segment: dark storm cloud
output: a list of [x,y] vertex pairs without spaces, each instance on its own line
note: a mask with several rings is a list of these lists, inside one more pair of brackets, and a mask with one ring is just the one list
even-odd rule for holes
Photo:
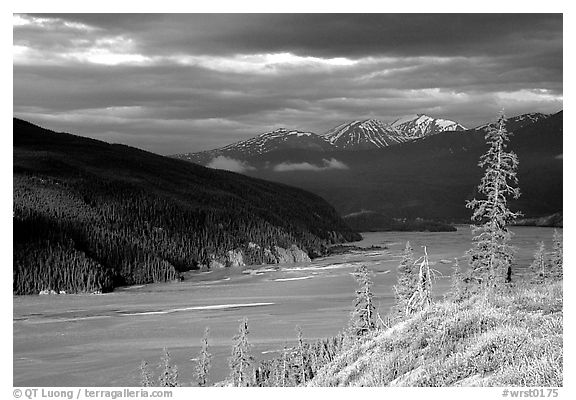
[[400,115],[419,113],[454,119],[469,126],[483,123],[504,106],[509,115],[532,111],[555,112],[562,108],[562,15],[191,15],[16,15],[14,30],[14,114],[52,128],[128,144],[166,154],[216,147],[282,126],[322,132],[346,120],[367,117],[391,119]]
[[382,55],[436,55],[441,56],[506,54],[519,49],[529,49],[536,45],[546,46],[562,37],[562,16],[557,14],[309,14],[203,14],[198,15],[98,14],[84,15],[64,14],[58,16],[65,20],[80,22],[116,34],[129,34],[144,38],[142,48],[155,53],[194,52],[209,54],[292,52],[296,54],[329,57],[360,57]]

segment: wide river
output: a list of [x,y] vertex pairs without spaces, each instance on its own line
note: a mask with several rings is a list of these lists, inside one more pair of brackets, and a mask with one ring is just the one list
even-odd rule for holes
[[[424,252],[422,246],[426,246],[433,268],[438,271],[434,287],[435,295],[440,298],[449,285],[452,262],[457,257],[462,258],[472,242],[469,226],[459,226],[457,232],[441,233],[393,232],[363,234],[364,240],[353,244],[364,247],[381,246],[385,249],[356,252],[317,259],[310,263],[284,266],[273,272],[268,266],[227,269],[195,274],[184,282],[123,288],[109,294],[93,295],[13,296],[13,361],[15,386],[139,386],[139,364],[144,359],[156,370],[163,348],[168,348],[178,368],[182,385],[189,386],[194,379],[195,359],[205,327],[210,327],[210,351],[214,354],[211,381],[219,381],[227,376],[227,358],[230,354],[233,336],[242,317],[248,317],[250,332],[249,337],[256,359],[273,357],[286,343],[293,344],[296,337],[295,326],[301,326],[305,339],[331,336],[341,331],[348,323],[356,285],[351,273],[356,265],[366,264],[373,273],[375,300],[383,317],[393,302],[393,286],[402,249],[409,239],[418,257]],[[515,272],[520,273],[531,261],[537,242],[543,240],[550,250],[553,232],[552,228],[514,227],[513,244],[518,247]]]

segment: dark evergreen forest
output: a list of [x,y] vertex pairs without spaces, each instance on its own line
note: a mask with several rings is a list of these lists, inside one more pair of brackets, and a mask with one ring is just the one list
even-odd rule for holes
[[276,246],[287,248],[295,244],[313,257],[324,254],[329,244],[360,239],[340,218],[332,207],[321,198],[306,191],[229,172],[209,169],[183,161],[172,159],[129,147],[47,130],[18,119],[14,119],[13,210],[14,248],[13,265],[13,293],[18,294],[36,294],[43,290],[67,293],[109,291],[116,286],[177,280],[181,272],[210,265],[211,260],[222,259],[229,250],[240,250],[247,264],[267,262],[265,251]]

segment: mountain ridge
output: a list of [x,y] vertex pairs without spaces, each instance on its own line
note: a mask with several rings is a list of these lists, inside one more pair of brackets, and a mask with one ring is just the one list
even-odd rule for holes
[[[514,116],[506,119],[506,128],[510,131],[514,131],[523,127],[531,124],[554,115],[555,114],[547,114],[534,112],[532,113],[526,113]],[[482,131],[486,132],[488,129],[488,127],[496,127],[496,122],[491,122],[478,126],[471,130],[478,131]]]
[[412,118],[395,119],[391,124],[375,119],[355,120],[351,122],[345,122],[321,134],[293,129],[281,128],[268,132],[215,149],[171,155],[171,157],[206,165],[218,157],[224,157],[244,161],[251,157],[278,150],[287,150],[294,149],[326,151],[350,150],[348,151],[382,148],[402,143],[449,130],[464,130],[463,126],[457,122],[445,119],[436,119],[423,114],[418,114]]
[[283,128],[279,128],[272,131],[263,133],[251,138],[233,143],[220,148],[194,153],[188,153],[173,155],[170,157],[181,159],[206,165],[211,161],[218,157],[232,158],[238,160],[243,160],[253,156],[281,149],[302,149],[322,151],[328,150],[332,150],[332,146],[323,136],[310,132]]

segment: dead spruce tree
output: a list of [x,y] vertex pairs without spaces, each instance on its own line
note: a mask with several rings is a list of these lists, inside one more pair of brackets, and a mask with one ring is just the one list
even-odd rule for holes
[[365,265],[360,265],[355,270],[353,274],[359,285],[359,287],[356,291],[356,296],[354,304],[354,309],[351,318],[351,327],[352,335],[356,337],[361,337],[372,331],[376,328],[376,310],[374,305],[372,288],[373,284],[370,278],[368,270]]
[[232,350],[232,354],[229,360],[229,366],[231,371],[231,375],[230,377],[234,386],[238,387],[245,386],[249,386],[252,384],[253,372],[252,366],[254,363],[254,359],[250,352],[250,345],[247,338],[249,333],[248,326],[248,321],[245,317],[240,324],[238,333],[234,338],[235,343]]
[[553,247],[551,264],[551,275],[556,279],[563,279],[563,244],[562,235],[555,228],[553,238]]
[[393,314],[396,316],[402,317],[410,315],[413,311],[409,306],[410,299],[417,291],[417,276],[415,272],[414,257],[413,250],[409,241],[408,241],[403,252],[401,261],[398,267],[397,278],[397,283],[394,287],[396,303],[393,309]]
[[517,183],[517,175],[518,159],[515,153],[506,151],[510,135],[507,131],[505,125],[506,121],[505,116],[501,113],[495,126],[489,126],[485,138],[489,147],[486,153],[482,155],[478,165],[486,171],[477,190],[485,198],[468,201],[465,207],[473,209],[472,219],[476,224],[473,229],[473,246],[467,253],[472,271],[472,277],[486,288],[493,288],[502,286],[506,282],[511,282],[511,266],[514,254],[514,249],[509,243],[511,239],[511,233],[506,229],[506,225],[521,214],[511,211],[508,206],[508,198],[518,198],[520,193]]
[[202,341],[201,349],[199,354],[196,368],[197,384],[200,386],[206,386],[208,382],[208,377],[211,365],[212,354],[209,353],[208,339],[209,333],[209,328],[206,328],[203,336]]
[[159,378],[159,387],[176,387],[180,386],[178,380],[178,368],[176,365],[172,365],[171,358],[170,354],[166,348],[163,348],[163,354],[159,367],[161,370]]
[[423,246],[424,250],[424,255],[416,261],[416,265],[418,266],[417,289],[416,291],[409,300],[408,307],[414,311],[422,311],[428,308],[432,302],[431,290],[432,284],[432,271],[430,268],[429,260],[426,246]]

